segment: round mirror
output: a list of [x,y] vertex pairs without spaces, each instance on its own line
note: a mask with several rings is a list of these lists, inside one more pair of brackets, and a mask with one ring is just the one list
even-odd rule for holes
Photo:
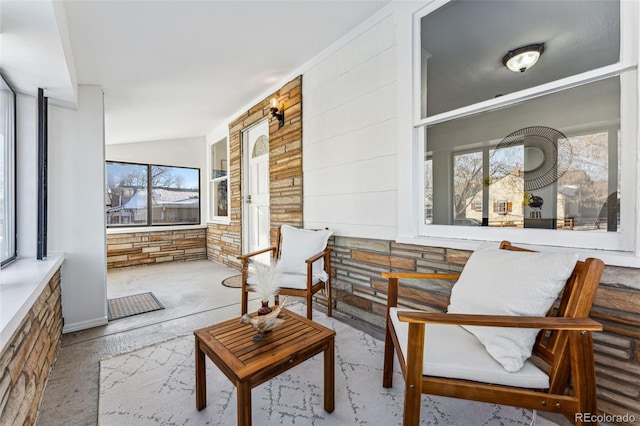
[[529,172],[537,169],[543,164],[545,160],[545,156],[543,150],[538,147],[533,146],[529,146],[524,148],[524,165],[523,167],[525,172]]

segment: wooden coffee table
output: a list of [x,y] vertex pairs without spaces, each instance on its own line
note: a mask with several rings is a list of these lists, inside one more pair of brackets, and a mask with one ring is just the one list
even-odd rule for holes
[[237,388],[238,425],[251,425],[251,389],[301,363],[319,353],[324,351],[324,409],[328,412],[334,412],[334,343],[335,331],[329,329],[283,308],[282,317],[286,320],[281,326],[270,332],[266,333],[263,339],[257,343],[252,340],[256,332],[252,326],[240,324],[240,317],[194,331],[195,338],[196,382],[196,406],[199,411],[206,407],[206,389],[205,354],[209,357]]

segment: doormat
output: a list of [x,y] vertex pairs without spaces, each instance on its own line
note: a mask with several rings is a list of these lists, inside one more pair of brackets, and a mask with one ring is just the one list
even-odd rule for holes
[[157,299],[152,292],[148,292],[112,299],[108,299],[108,320],[110,321],[157,310],[164,309],[164,306]]
[[242,275],[236,275],[226,278],[222,281],[222,285],[232,288],[241,288],[241,281]]

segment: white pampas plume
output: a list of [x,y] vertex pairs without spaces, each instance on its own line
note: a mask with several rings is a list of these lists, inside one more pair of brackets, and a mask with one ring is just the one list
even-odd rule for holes
[[268,302],[270,297],[278,293],[279,289],[279,284],[281,272],[281,268],[278,262],[276,262],[271,266],[256,262],[252,262],[251,266],[254,271],[256,279],[256,285],[251,286],[251,289],[259,295],[262,302]]

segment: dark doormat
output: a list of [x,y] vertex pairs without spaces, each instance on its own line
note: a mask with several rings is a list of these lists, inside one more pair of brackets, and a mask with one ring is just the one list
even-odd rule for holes
[[222,281],[222,285],[233,288],[241,288],[241,275],[235,275],[225,279]]
[[110,321],[144,313],[164,309],[164,307],[157,299],[152,292],[148,292],[112,299],[108,299],[108,320]]

